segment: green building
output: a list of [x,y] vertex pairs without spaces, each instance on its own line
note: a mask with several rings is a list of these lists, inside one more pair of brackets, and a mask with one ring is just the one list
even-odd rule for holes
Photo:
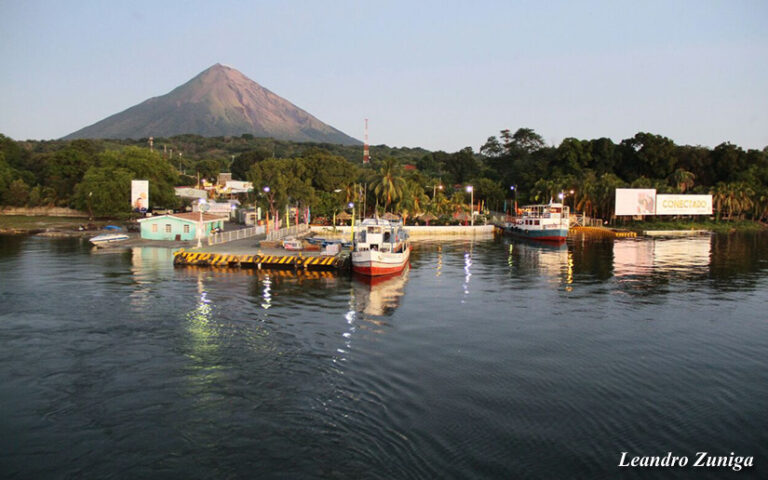
[[[180,213],[144,218],[139,220],[141,228],[141,238],[153,240],[175,240],[188,241],[197,239],[197,230],[201,224],[201,218],[199,213]],[[203,225],[201,238],[206,238],[214,229],[223,229],[224,223],[227,217],[207,214],[202,214],[202,225]]]

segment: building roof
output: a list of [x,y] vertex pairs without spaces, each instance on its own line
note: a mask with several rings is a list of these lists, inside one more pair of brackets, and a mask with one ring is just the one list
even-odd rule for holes
[[[188,213],[178,213],[167,215],[149,217],[137,220],[140,222],[160,219],[168,217],[174,217],[181,220],[196,223],[200,221],[200,213],[190,212]],[[218,215],[213,215],[205,213],[201,216],[203,216],[203,223],[208,223],[218,221],[225,220],[229,217]]]

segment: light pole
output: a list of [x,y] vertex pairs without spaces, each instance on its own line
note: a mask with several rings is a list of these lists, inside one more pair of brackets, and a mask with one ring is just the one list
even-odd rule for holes
[[355,212],[355,207],[354,202],[349,202],[348,206],[352,209],[351,230],[351,242],[352,244],[351,249],[354,249],[354,232]]
[[269,210],[267,211],[265,227],[265,234],[269,235],[270,214],[273,208],[273,195],[270,195],[270,186],[264,186],[263,191],[269,203]]
[[510,190],[513,191],[514,197],[514,215],[516,218],[517,212],[517,185],[512,185],[511,187],[510,185]]
[[197,236],[198,241],[197,244],[197,248],[202,248],[202,232],[204,227],[203,220],[203,212],[207,202],[204,198],[200,198],[198,201],[199,219],[199,223],[198,227]]
[[[444,187],[443,186],[442,184],[438,184],[430,186],[433,188],[433,193],[432,200],[434,200],[436,194],[436,190],[438,189],[442,191]],[[428,184],[427,187],[430,187]]]
[[474,226],[474,212],[473,191],[473,187],[472,185],[468,185],[465,190],[471,194],[470,208],[471,226]]

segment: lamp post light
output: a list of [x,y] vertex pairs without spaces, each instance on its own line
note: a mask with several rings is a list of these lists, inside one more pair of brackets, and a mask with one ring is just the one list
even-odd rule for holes
[[204,227],[203,220],[203,215],[204,209],[207,205],[207,201],[203,198],[198,199],[199,223],[197,233],[197,248],[202,248],[202,232]]
[[471,226],[474,226],[474,210],[473,191],[473,187],[472,185],[468,185],[465,190],[471,194],[470,208]]
[[[444,187],[443,186],[441,183],[439,183],[435,185],[430,186],[433,188],[433,194],[432,199],[434,200],[436,194],[436,190],[438,189],[442,191]],[[428,184],[427,187],[430,187]]]
[[273,209],[273,201],[274,195],[270,195],[270,186],[264,186],[263,191],[269,203],[269,208],[267,212],[266,218],[265,229],[265,234],[269,235],[270,214]]
[[569,192],[569,194],[572,198],[573,208],[573,213],[575,213],[575,194],[574,196],[575,190],[571,189]]
[[348,206],[352,209],[351,230],[351,241],[352,245],[351,248],[353,251],[354,247],[354,234],[355,212],[355,206],[354,202],[349,202]]
[[511,187],[510,185],[510,190],[513,192],[514,196],[514,206],[515,218],[517,214],[517,185],[512,185]]

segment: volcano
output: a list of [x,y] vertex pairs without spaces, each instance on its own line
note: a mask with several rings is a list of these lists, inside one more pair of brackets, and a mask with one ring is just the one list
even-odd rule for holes
[[168,137],[184,134],[194,134],[208,137],[219,136],[239,136],[243,134],[300,142],[315,142],[358,146],[361,142],[322,122],[312,115],[248,78],[236,69],[218,63],[165,95],[154,97],[66,136],[65,140],[86,138],[121,139],[138,139],[152,137]]

